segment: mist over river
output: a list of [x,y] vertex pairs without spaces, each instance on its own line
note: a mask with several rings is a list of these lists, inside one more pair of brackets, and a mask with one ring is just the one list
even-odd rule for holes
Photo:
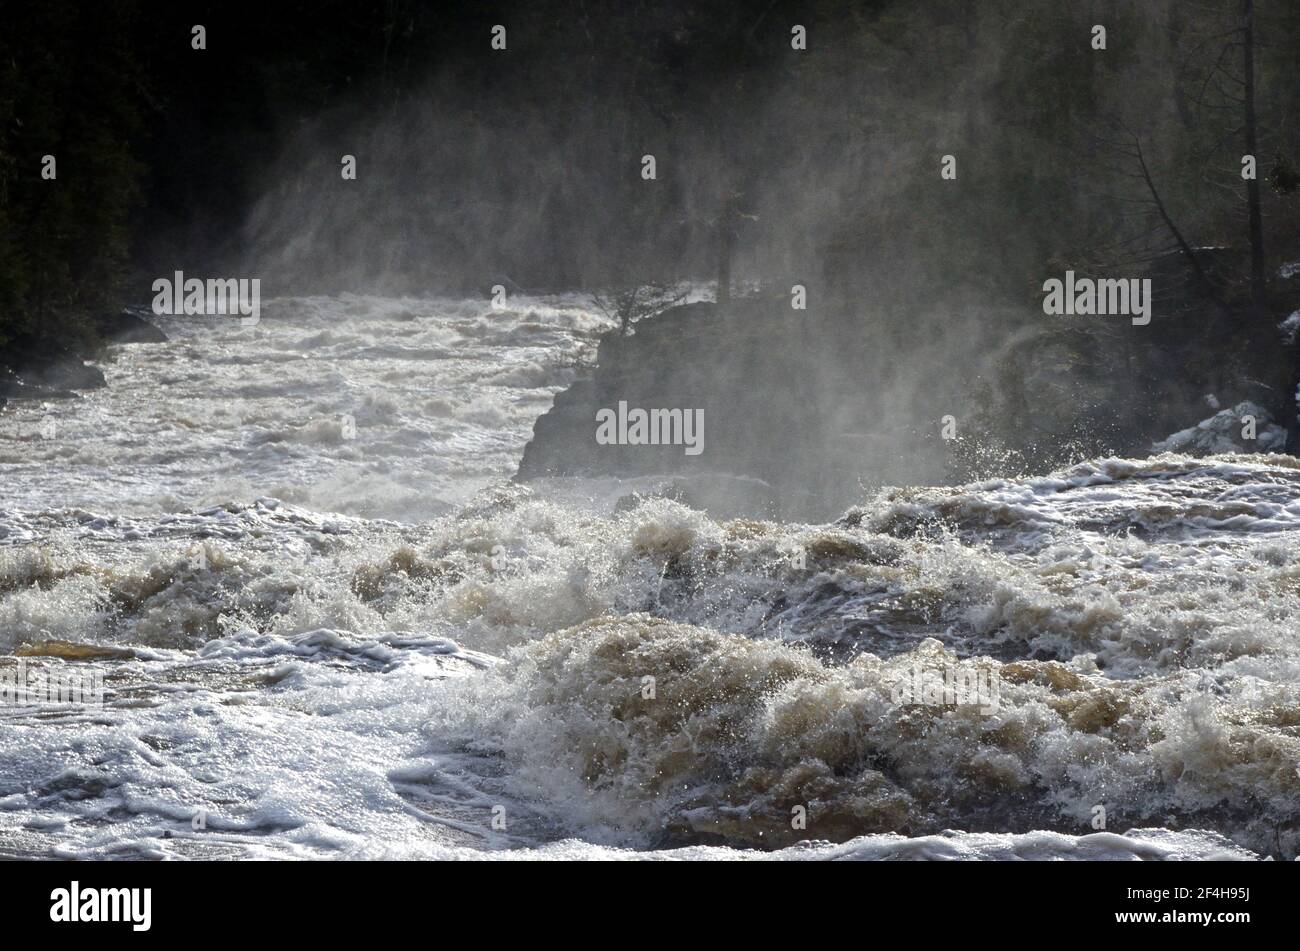
[[106,387],[70,401],[11,403],[0,420],[0,671],[102,671],[103,705],[0,703],[0,855],[85,858],[208,857],[1115,858],[1296,857],[1300,828],[1300,464],[1287,455],[1094,459],[1048,476],[958,486],[871,489],[839,519],[821,526],[711,517],[659,492],[656,480],[551,479],[522,486],[511,481],[534,423],[612,324],[576,296],[487,302],[342,296],[269,300],[256,327],[214,317],[161,318],[169,343],[110,347]]

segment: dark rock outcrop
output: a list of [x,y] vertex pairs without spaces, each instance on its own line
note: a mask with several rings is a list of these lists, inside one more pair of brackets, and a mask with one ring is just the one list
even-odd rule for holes
[[98,329],[101,336],[106,342],[122,344],[147,343],[160,343],[167,342],[168,338],[162,330],[140,316],[129,311],[124,311],[120,313],[101,317],[98,323]]
[[30,384],[6,375],[0,374],[0,408],[2,408],[6,400],[51,400],[74,399],[78,398],[77,394],[68,390],[51,388]]
[[[552,409],[538,419],[516,476],[520,481],[559,476],[638,478],[663,475],[665,490],[652,492],[686,499],[713,513],[811,519],[832,517],[861,496],[860,480],[869,467],[863,453],[879,464],[892,452],[861,435],[871,394],[861,381],[861,367],[838,351],[831,337],[818,333],[819,318],[790,308],[789,298],[735,300],[723,310],[711,303],[688,303],[636,324],[631,336],[610,331],[601,340],[593,373],[557,395]],[[618,413],[621,403],[628,410],[703,411],[703,438],[699,454],[686,453],[684,444],[600,444],[597,440],[598,412]],[[914,452],[916,439],[899,432],[894,457]]]
[[[104,374],[97,368],[86,363],[86,358],[93,358],[102,353],[102,346],[93,338],[71,342],[43,338],[38,335],[25,337],[11,342],[0,355],[0,370],[11,380],[15,378],[30,386],[69,389],[96,389],[106,385]],[[169,340],[164,332],[135,313],[125,311],[99,318],[95,325],[99,341],[116,344],[161,343]]]
[[64,359],[32,369],[22,375],[23,382],[30,386],[42,388],[65,390],[86,390],[102,388],[107,385],[103,372],[98,368],[77,359]]
[[54,345],[42,346],[29,341],[8,348],[0,358],[0,395],[15,399],[60,399],[75,396],[71,391],[97,389],[106,386],[105,376],[101,370],[86,363],[80,354],[68,346]]
[[103,371],[87,362],[86,358],[102,355],[102,342],[125,344],[166,342],[168,338],[162,331],[135,313],[124,312],[99,319],[97,324],[100,340],[90,338],[69,342],[30,335],[9,342],[0,352],[0,410],[7,400],[48,400],[77,398],[76,391],[99,389],[108,385]]

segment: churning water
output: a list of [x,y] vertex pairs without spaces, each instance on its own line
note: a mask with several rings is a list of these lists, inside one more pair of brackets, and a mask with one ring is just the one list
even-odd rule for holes
[[[0,418],[0,672],[93,665],[106,676],[103,706],[0,704],[0,854],[81,857],[420,857],[1131,858],[1296,855],[1300,825],[1300,463],[1282,456],[1092,460],[1048,477],[865,493],[860,505],[824,526],[713,519],[635,483],[559,480],[527,487],[509,482],[532,426],[608,325],[575,298],[534,300],[495,312],[478,302],[342,297],[269,301],[256,328],[201,317],[166,320],[170,343],[112,348],[108,388],[62,404],[12,403]],[[955,682],[994,688],[972,697],[950,689]]]

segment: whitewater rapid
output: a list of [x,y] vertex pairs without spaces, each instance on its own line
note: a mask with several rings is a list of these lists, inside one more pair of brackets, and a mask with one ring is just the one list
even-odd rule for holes
[[[1055,474],[957,487],[882,489],[825,526],[714,518],[654,492],[654,481],[509,482],[534,422],[609,326],[577,297],[525,300],[496,311],[483,302],[342,297],[268,301],[257,328],[196,317],[164,320],[170,343],[114,347],[104,368],[110,386],[69,403],[12,403],[0,417],[0,670],[94,667],[105,675],[104,705],[0,705],[0,856],[141,857],[1177,858],[1295,856],[1300,832],[1300,465],[1283,456],[1093,460]],[[997,685],[995,704],[899,696],[920,670]]]

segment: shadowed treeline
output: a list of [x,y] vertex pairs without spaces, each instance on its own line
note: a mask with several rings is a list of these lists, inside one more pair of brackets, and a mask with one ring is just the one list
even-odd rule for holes
[[[1064,368],[1099,366],[1101,392],[1133,342],[1114,327],[1046,322],[1038,306],[1043,281],[1065,271],[1135,277],[1175,250],[1174,231],[1193,247],[1221,246],[1214,295],[1196,281],[1191,255],[1175,256],[1173,287],[1156,289],[1172,310],[1232,326],[1252,276],[1242,178],[1241,0],[1177,3],[927,0],[923,2],[517,2],[459,7],[392,0],[381,3],[34,3],[6,2],[0,44],[0,225],[0,337],[11,350],[93,347],[93,318],[172,271],[262,278],[267,294],[357,290],[485,295],[494,283],[535,291],[607,288],[654,280],[709,280],[717,273],[718,220],[729,200],[739,209],[734,279],[810,290],[810,329],[879,395],[880,413],[925,419],[983,387],[987,442],[1015,443],[1003,424],[1015,412],[1020,441],[1062,442],[1065,427],[1105,431],[1136,403],[1172,397],[1143,383],[1120,404],[1089,403],[1083,420],[1030,421],[1048,408],[1064,418],[1082,404],[1071,391],[1047,408],[1017,353],[1049,343]],[[1300,15],[1291,3],[1260,0],[1254,7],[1254,95],[1269,313],[1254,315],[1247,335],[1226,334],[1231,358],[1203,352],[1230,391],[1269,344],[1262,328],[1291,305],[1276,268],[1300,257],[1294,192]],[[1198,377],[1172,396],[1180,420],[1205,383]],[[1274,381],[1260,400],[1280,408],[1287,389]],[[57,180],[40,179],[42,155],[58,157]],[[357,180],[339,175],[342,155],[356,156]],[[207,49],[191,49],[192,25],[205,25]],[[506,49],[491,49],[493,25],[506,26]],[[656,157],[656,180],[641,177],[643,155]],[[942,156],[954,156],[956,179],[940,178]],[[793,26],[807,29],[807,49],[792,49]],[[1094,48],[1093,25],[1106,26],[1106,49]]]

